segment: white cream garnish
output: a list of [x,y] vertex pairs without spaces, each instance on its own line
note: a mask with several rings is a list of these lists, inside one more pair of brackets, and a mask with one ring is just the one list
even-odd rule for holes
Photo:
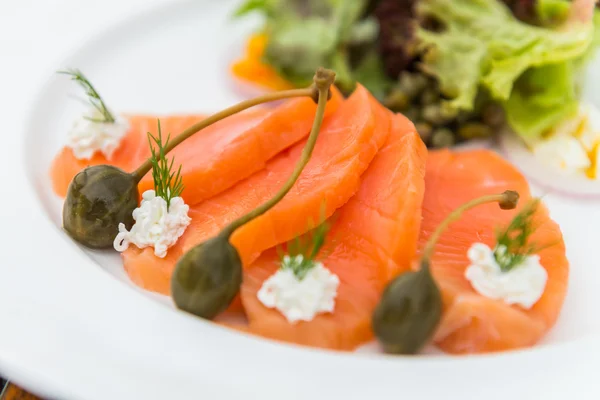
[[68,135],[67,142],[67,146],[71,148],[74,154],[77,159],[91,159],[96,152],[101,152],[106,158],[110,160],[114,152],[118,147],[122,139],[130,128],[129,123],[124,117],[115,117],[115,121],[111,123],[105,122],[97,122],[89,119],[94,119],[98,120],[102,118],[101,114],[94,109],[78,118],[74,123]]
[[[494,256],[494,251],[488,246],[482,243],[474,243],[468,251],[467,255],[471,262],[465,273],[465,277],[479,294],[492,299],[499,299],[510,305],[516,304],[526,309],[530,308],[540,299],[544,292],[547,280],[547,272],[539,261],[539,256],[533,255],[526,257],[522,263],[505,272],[502,271]],[[498,249],[500,254],[507,249],[503,247]]]
[[114,241],[114,248],[121,252],[126,250],[131,243],[141,249],[147,247],[154,247],[154,254],[161,258],[165,257],[168,249],[175,244],[185,231],[191,220],[188,215],[189,207],[180,196],[172,198],[168,210],[166,200],[161,197],[157,197],[154,190],[149,190],[143,193],[141,205],[133,211],[134,224],[129,232],[123,223],[119,224],[119,233]]
[[257,295],[262,304],[269,308],[275,308],[285,316],[290,323],[295,323],[299,321],[311,321],[318,313],[330,313],[334,311],[339,279],[336,275],[332,273],[319,262],[309,269],[303,279],[299,279],[290,267],[302,263],[303,259],[302,254],[294,257],[284,256],[281,268],[265,281]]

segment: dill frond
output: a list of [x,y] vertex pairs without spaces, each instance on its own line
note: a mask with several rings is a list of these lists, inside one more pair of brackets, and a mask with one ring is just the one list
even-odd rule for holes
[[70,76],[72,80],[76,82],[84,89],[85,93],[88,98],[90,103],[98,112],[102,117],[99,119],[90,117],[86,117],[88,120],[99,123],[115,123],[115,118],[109,110],[100,95],[91,83],[79,69],[68,69],[70,70],[60,71],[58,73]]
[[148,132],[148,139],[151,152],[152,175],[153,177],[156,196],[164,198],[167,203],[167,208],[169,208],[172,199],[181,195],[184,188],[181,172],[181,164],[176,173],[173,172],[174,162],[174,157],[167,161],[165,149],[169,145],[170,134],[164,143],[163,142],[160,120],[158,120],[158,134],[155,136]]

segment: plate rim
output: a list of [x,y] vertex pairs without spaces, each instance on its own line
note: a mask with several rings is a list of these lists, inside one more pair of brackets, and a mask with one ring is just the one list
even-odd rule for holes
[[[417,369],[416,375],[426,376],[427,369],[445,368],[448,364],[469,370],[474,374],[492,358],[495,362],[512,364],[521,361],[525,364],[537,356],[551,360],[567,352],[578,352],[585,349],[590,355],[590,349],[594,349],[594,357],[585,360],[597,366],[600,356],[600,349],[596,343],[600,335],[594,334],[576,341],[498,354],[477,355],[466,358],[457,358],[445,356],[430,356],[417,358],[330,352],[264,340],[232,332],[228,329],[199,320],[195,317],[155,305],[142,294],[132,290],[98,268],[94,277],[103,280],[102,284],[109,288],[114,286],[116,291],[123,292],[122,297],[145,308],[146,318],[151,318],[157,314],[165,315],[164,319],[181,327],[190,327],[190,332],[202,332],[212,336],[219,335],[230,336],[232,341],[243,347],[247,345],[263,360],[279,361],[282,357],[302,363],[309,362],[317,369],[325,373],[333,368],[347,371],[351,364],[356,368],[367,365],[378,373],[380,378]],[[40,356],[27,351],[21,352],[28,357],[17,357],[17,351],[12,351],[0,340],[0,369],[7,372],[17,382],[37,389],[40,393],[59,394],[67,397],[75,394],[79,398],[104,398],[105,392],[90,393],[84,388],[75,386],[64,381],[66,370],[72,376],[77,376],[78,372],[74,365],[62,365],[64,370],[40,370],[25,362],[34,360]],[[156,4],[145,10],[141,7],[106,28],[87,38],[63,59],[63,65],[90,46],[102,41],[127,27],[130,21],[157,14],[162,10],[194,3],[189,0]],[[38,112],[40,99],[47,93],[54,78],[50,76],[35,93],[25,114],[24,129],[27,141],[31,141],[33,125],[31,121]],[[33,172],[28,163],[24,144],[21,155],[27,178],[28,196],[35,197],[35,202],[39,207],[41,200],[33,185]],[[280,384],[270,388],[270,395],[280,395],[290,381],[275,367],[278,363],[271,364],[270,373],[281,378]],[[69,248],[68,253],[73,256],[73,262],[83,258],[88,264],[93,263],[75,244],[61,238],[62,248]],[[244,381],[245,387],[257,391],[273,383],[263,378],[259,386],[254,382]],[[44,212],[44,233],[58,229]],[[313,394],[325,394],[331,383],[321,381],[322,387],[316,392],[309,390]],[[357,394],[362,392],[349,378],[346,385],[355,389]],[[416,376],[411,385],[425,385],[424,381]],[[7,215],[9,219],[18,222],[17,216]],[[219,384],[228,384],[226,379]],[[452,379],[447,379],[447,383],[452,383]],[[445,393],[443,388],[439,393]]]

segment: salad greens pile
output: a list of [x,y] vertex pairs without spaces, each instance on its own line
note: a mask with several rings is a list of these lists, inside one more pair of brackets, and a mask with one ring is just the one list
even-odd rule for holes
[[374,17],[363,18],[366,0],[248,0],[238,11],[236,15],[241,16],[254,11],[262,12],[266,18],[265,31],[270,37],[265,56],[266,61],[277,69],[279,73],[289,81],[301,88],[310,84],[316,66],[327,66],[337,72],[336,85],[341,89],[348,92],[353,89],[356,81],[371,80],[370,84],[371,88],[376,88],[382,84],[377,79],[383,80],[384,76],[379,69],[377,74],[371,74],[373,68],[377,68],[378,58],[374,53],[358,65],[350,65],[349,61],[351,49],[364,46],[372,47],[378,36],[378,24]]
[[[405,99],[397,108],[390,99],[402,84],[403,74],[422,75],[435,82],[441,109],[451,118],[474,119],[482,112],[481,103],[492,103],[502,108],[505,119],[518,134],[527,139],[538,138],[552,126],[575,113],[578,107],[581,72],[600,42],[600,12],[596,11],[593,22],[569,23],[571,2],[566,0],[370,0],[249,0],[237,11],[239,16],[258,11],[265,17],[263,31],[269,39],[263,60],[276,69],[281,76],[298,86],[306,86],[316,66],[322,65],[338,71],[337,87],[349,94],[359,81],[394,111],[403,111],[407,106]],[[527,19],[517,13],[515,3],[527,4]],[[457,130],[459,126],[454,123],[444,127]],[[420,77],[416,82],[426,82]]]

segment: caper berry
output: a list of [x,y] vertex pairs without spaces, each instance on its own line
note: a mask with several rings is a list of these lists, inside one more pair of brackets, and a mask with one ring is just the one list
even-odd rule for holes
[[444,123],[444,119],[441,114],[441,107],[437,104],[430,104],[423,107],[422,114],[423,119],[428,122],[435,125],[440,125]]
[[389,94],[384,101],[386,107],[394,111],[401,111],[405,109],[409,105],[410,101],[406,94],[400,90],[396,89]]
[[468,140],[470,139],[487,138],[491,136],[493,132],[491,128],[487,125],[482,123],[472,122],[466,124],[462,126],[458,129],[458,135],[464,139]]
[[452,120],[456,119],[459,113],[459,110],[451,105],[450,103],[445,102],[441,104],[440,109],[440,116],[443,120],[445,124],[446,123]]
[[373,314],[372,323],[375,335],[383,346],[386,352],[394,354],[415,354],[430,340],[441,318],[442,310],[442,300],[440,291],[430,272],[429,268],[425,263],[419,271],[404,273],[390,282],[384,291],[382,297]]
[[440,100],[440,94],[436,89],[432,88],[428,88],[422,93],[420,98],[422,106],[423,105],[427,105],[434,104],[435,102]]
[[88,247],[100,249],[112,247],[114,239],[118,233],[119,223],[124,223],[129,230],[134,222],[132,213],[138,204],[139,196],[137,181],[133,176],[118,168],[107,165],[99,165],[86,168],[77,174],[69,186],[63,209],[63,226],[66,232],[76,241]]
[[230,244],[228,239],[222,236],[218,236],[191,249],[177,263],[171,282],[171,295],[178,308],[207,319],[212,319],[228,307],[239,291],[242,281],[242,265],[240,257],[236,249]]
[[420,94],[422,90],[424,90],[427,84],[427,78],[419,74],[415,74],[405,71],[401,73],[398,84],[398,88],[410,99],[411,99]]

